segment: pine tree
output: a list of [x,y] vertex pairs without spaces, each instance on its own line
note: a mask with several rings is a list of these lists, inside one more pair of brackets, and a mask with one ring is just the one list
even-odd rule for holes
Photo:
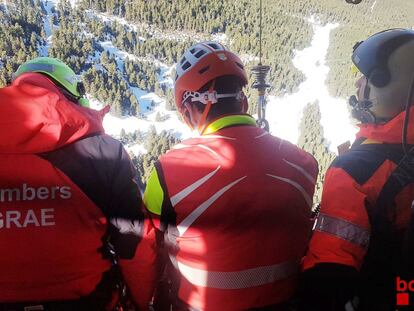
[[297,145],[301,148],[313,155],[318,162],[319,166],[319,171],[317,183],[315,191],[314,202],[319,202],[321,198],[323,182],[326,171],[336,155],[328,150],[326,138],[324,138],[323,129],[320,123],[321,115],[318,102],[310,103],[305,107],[299,129],[300,130],[300,134]]

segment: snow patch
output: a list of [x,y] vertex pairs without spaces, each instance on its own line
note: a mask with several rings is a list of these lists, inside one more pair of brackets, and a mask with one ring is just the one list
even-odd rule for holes
[[250,63],[253,62],[259,62],[259,57],[249,54],[242,54],[241,53],[240,58],[244,64]]
[[377,3],[377,0],[375,0],[371,7],[371,12],[372,12]]
[[3,5],[4,11],[8,16],[9,13],[7,0],[3,0]]
[[52,44],[52,29],[53,25],[51,21],[53,17],[52,9],[57,5],[58,1],[46,0],[42,0],[43,7],[44,7],[46,11],[46,15],[43,19],[43,24],[46,37],[46,44],[42,46],[39,47],[39,52],[40,56],[44,56],[42,57],[48,56],[48,52],[51,44]]
[[225,45],[229,44],[229,40],[226,34],[224,33],[216,33],[211,35],[211,40],[214,41],[221,43],[224,45]]
[[294,66],[302,71],[307,79],[300,85],[297,93],[291,94],[287,94],[282,97],[269,96],[269,99],[266,114],[269,121],[272,134],[273,134],[296,144],[299,136],[299,126],[302,116],[304,107],[309,103],[318,101],[321,113],[321,124],[324,131],[324,135],[328,142],[330,150],[336,152],[336,147],[347,140],[353,141],[357,128],[352,125],[347,105],[347,101],[343,99],[331,97],[325,83],[329,71],[329,67],[325,63],[330,37],[330,32],[338,26],[338,24],[326,24],[324,27],[313,19],[310,19],[314,31],[314,35],[310,47],[297,51],[293,61]]
[[[114,137],[119,138],[122,130],[123,130],[127,133],[133,133],[138,130],[144,133],[148,131],[153,124],[158,134],[159,133],[164,130],[168,131],[172,131],[175,135],[181,139],[186,139],[194,136],[197,134],[191,131],[178,117],[177,113],[174,111],[168,111],[165,107],[166,103],[165,100],[152,93],[147,93],[140,96],[139,101],[142,102],[153,100],[156,104],[156,105],[146,119],[141,119],[133,116],[121,117],[117,117],[109,113],[104,117],[103,125],[106,133]],[[128,147],[136,155],[144,153],[144,147],[138,144]],[[88,96],[90,99],[90,105],[92,109],[98,110],[103,108],[103,105],[98,101]],[[159,113],[164,116],[167,116],[165,121],[159,122],[155,122],[156,114]]]
[[[96,13],[88,9],[89,16],[93,15],[105,22],[118,23],[122,25],[139,34],[141,33],[146,35],[147,37],[156,39],[165,40],[185,42],[187,41],[198,40],[202,41],[205,40],[205,35],[193,32],[187,32],[175,30],[166,30],[160,29],[153,25],[150,25],[146,23],[131,23],[121,17],[112,15],[107,13]],[[139,39],[140,39],[144,42],[146,38],[140,35]]]
[[147,152],[146,148],[142,145],[144,144],[134,144],[136,145],[126,146],[126,150],[129,152],[130,152],[135,155],[144,154],[148,153]]
[[[171,88],[173,85],[173,80],[171,76],[175,66],[169,66],[163,62],[157,61],[151,61],[147,59],[139,57],[121,50],[114,46],[111,41],[107,41],[103,42],[100,42],[100,45],[111,55],[115,56],[116,63],[119,71],[123,74],[124,72],[124,60],[141,61],[150,62],[156,67],[161,69],[159,74],[156,75],[160,84],[166,84],[167,87]],[[140,104],[140,108],[142,113],[146,113],[152,110],[151,103],[157,104],[161,103],[165,104],[166,102],[153,93],[149,93],[137,87],[131,87],[130,85],[130,89],[138,100]],[[98,69],[98,66],[95,67]]]
[[124,18],[106,13],[97,13],[91,10],[87,10],[88,15],[90,18],[94,16],[102,20],[103,22],[107,22],[111,23],[115,22],[127,27],[131,31],[135,32],[138,34],[143,34],[138,36],[139,40],[144,41],[147,39],[143,35],[147,36],[147,38],[152,38],[162,40],[176,41],[180,42],[203,41],[217,41],[225,45],[229,43],[229,39],[225,33],[216,33],[209,35],[193,31],[171,30],[161,29],[153,25],[148,24],[143,22],[141,23],[133,23],[129,22]]

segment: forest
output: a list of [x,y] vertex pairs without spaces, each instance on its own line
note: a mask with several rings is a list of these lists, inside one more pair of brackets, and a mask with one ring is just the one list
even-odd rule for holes
[[[117,116],[134,116],[146,118],[143,107],[133,89],[156,93],[167,101],[167,109],[174,110],[171,83],[160,81],[162,66],[172,66],[187,48],[196,41],[218,39],[241,56],[251,76],[251,68],[259,62],[259,1],[241,0],[233,1],[160,0],[156,1],[134,0],[78,0],[74,7],[68,0],[61,0],[57,6],[51,7],[47,0],[15,0],[2,2],[0,9],[0,87],[10,83],[13,73],[20,64],[33,57],[46,55],[59,58],[68,63],[85,83],[88,94],[103,103],[111,105],[112,113]],[[352,48],[355,43],[382,29],[396,27],[412,27],[414,19],[414,2],[403,0],[378,1],[366,0],[356,7],[339,0],[263,0],[263,48],[262,63],[271,66],[269,78],[270,94],[277,96],[295,92],[304,78],[303,74],[293,66],[292,59],[296,52],[310,45],[313,33],[313,23],[336,23],[337,27],[331,33],[331,42],[326,61],[330,69],[326,82],[332,95],[345,98],[353,93],[355,76],[350,72]],[[328,151],[320,122],[320,114],[317,102],[309,103],[303,113],[298,145],[313,154],[319,162],[322,176],[335,155]],[[120,137],[125,144],[143,143],[148,153],[133,156],[144,182],[154,161],[173,144],[177,143],[180,138],[172,132],[158,132],[153,127],[146,133],[119,133]],[[246,91],[250,100],[250,112],[254,113],[256,109],[256,94],[249,86]],[[166,117],[159,114],[156,119],[160,122]],[[122,51],[126,56],[122,58],[115,51]],[[318,185],[317,197],[321,186],[321,179]]]

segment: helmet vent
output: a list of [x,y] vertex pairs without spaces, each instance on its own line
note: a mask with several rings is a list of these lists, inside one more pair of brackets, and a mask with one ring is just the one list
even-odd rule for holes
[[199,50],[194,56],[197,58],[199,58],[203,55],[206,54],[206,51],[202,50]]
[[238,62],[235,62],[237,66],[241,68],[243,70],[244,70],[244,66]]
[[215,43],[208,43],[209,46],[215,50],[221,50],[219,46]]
[[55,66],[51,64],[43,63],[28,63],[26,66],[27,69],[26,70],[30,72],[36,72],[41,71],[45,72],[50,73],[52,74],[55,70]]
[[186,62],[186,59],[187,58],[183,57],[180,62],[180,66],[181,65],[185,64],[183,63]]
[[191,49],[190,52],[191,54],[195,54],[196,50],[195,48]]
[[187,61],[182,65],[182,69],[185,70],[186,70],[191,67],[191,63]]
[[199,70],[199,74],[202,74],[207,71],[210,67],[211,66],[207,66]]

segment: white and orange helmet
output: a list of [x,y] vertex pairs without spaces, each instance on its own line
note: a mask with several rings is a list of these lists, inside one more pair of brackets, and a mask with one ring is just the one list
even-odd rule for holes
[[175,100],[177,108],[181,113],[184,102],[190,97],[195,101],[212,104],[216,103],[218,98],[232,97],[236,97],[240,94],[218,94],[213,90],[200,94],[197,91],[209,82],[214,80],[219,77],[230,75],[237,76],[245,86],[248,82],[247,75],[241,60],[238,56],[228,50],[220,43],[210,41],[196,44],[189,48],[184,54],[176,66],[175,88]]

